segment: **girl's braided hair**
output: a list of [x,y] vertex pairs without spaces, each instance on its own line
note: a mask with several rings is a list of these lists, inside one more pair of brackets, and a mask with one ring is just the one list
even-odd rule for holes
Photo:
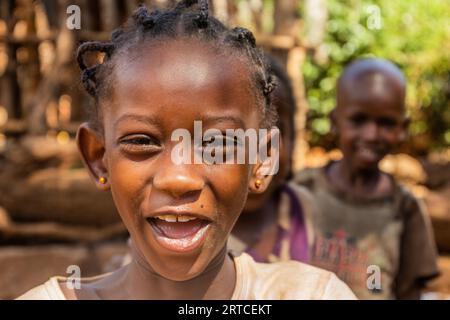
[[[271,94],[275,88],[275,81],[266,62],[264,54],[256,46],[255,38],[249,30],[239,27],[229,29],[215,18],[209,15],[209,9],[208,0],[183,0],[171,9],[151,12],[143,5],[139,7],[125,25],[113,32],[109,42],[85,42],[78,48],[77,57],[78,64],[82,71],[81,81],[85,89],[95,100],[95,109],[90,118],[90,125],[95,129],[101,129],[98,121],[101,113],[98,102],[100,98],[109,96],[111,87],[111,76],[116,57],[144,41],[172,39],[186,37],[193,38],[219,46],[227,47],[246,57],[252,72],[252,83],[258,97],[263,99],[264,103],[262,122],[263,126],[269,127],[275,124],[277,119],[276,111],[271,102]],[[104,53],[103,62],[90,66],[86,66],[85,57],[86,53]],[[196,4],[197,10],[192,9]]]

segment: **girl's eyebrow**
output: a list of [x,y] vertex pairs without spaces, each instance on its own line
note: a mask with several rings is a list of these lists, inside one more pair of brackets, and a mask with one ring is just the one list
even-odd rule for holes
[[[127,121],[142,122],[140,123],[149,124],[160,128],[160,122],[153,117],[147,115],[143,115],[131,114],[128,113],[121,116],[115,121],[114,126],[114,130],[116,130],[120,123]],[[230,116],[205,116],[200,119],[205,125],[212,124],[216,124],[220,123],[229,122],[236,124],[239,128],[245,128],[245,124],[240,117]]]
[[128,114],[124,114],[117,119],[114,124],[114,129],[116,129],[118,125],[122,122],[126,121],[130,121],[141,122],[146,124],[150,124],[158,127],[160,126],[159,122],[154,118],[150,116],[146,115]]
[[204,116],[206,117],[202,117],[202,121],[206,124],[211,123],[215,123],[232,122],[242,128],[245,128],[245,125],[242,119],[238,117],[230,116]]

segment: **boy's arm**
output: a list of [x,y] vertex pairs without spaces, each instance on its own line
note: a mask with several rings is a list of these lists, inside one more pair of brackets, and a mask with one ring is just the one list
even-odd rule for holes
[[402,208],[404,220],[404,229],[401,242],[400,261],[399,271],[396,280],[396,286],[395,291],[397,299],[420,299],[421,290],[425,287],[427,281],[439,275],[439,270],[437,264],[437,252],[433,233],[429,217],[425,206],[422,201],[414,198],[408,191]]

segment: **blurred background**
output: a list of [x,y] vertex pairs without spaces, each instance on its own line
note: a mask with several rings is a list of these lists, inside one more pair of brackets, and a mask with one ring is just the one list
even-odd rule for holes
[[[123,23],[140,2],[151,8],[165,7],[176,2],[168,0],[139,1],[123,0],[1,0],[0,8],[0,299],[13,298],[57,274],[66,275],[68,265],[80,265],[83,277],[111,271],[119,266],[127,249],[127,233],[120,221],[109,194],[97,192],[80,162],[74,140],[77,128],[84,119],[92,102],[81,88],[78,69],[74,60],[76,47],[86,40],[107,40],[111,31]],[[297,100],[295,169],[320,166],[341,156],[334,144],[328,117],[335,104],[335,84],[338,76],[346,64],[359,57],[375,56],[391,60],[401,67],[408,79],[407,111],[412,120],[409,140],[397,154],[386,157],[381,164],[382,169],[394,175],[413,190],[414,194],[427,204],[440,254],[439,263],[443,274],[430,285],[428,298],[450,297],[450,21],[450,0],[211,0],[211,5],[216,17],[231,26],[244,25],[253,31],[260,46],[280,59],[285,65],[293,83]],[[76,11],[68,10],[71,5],[77,5],[80,10],[80,28],[76,28]]]

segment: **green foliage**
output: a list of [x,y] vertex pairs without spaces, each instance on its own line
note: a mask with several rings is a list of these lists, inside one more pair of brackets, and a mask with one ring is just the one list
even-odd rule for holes
[[[411,131],[412,136],[425,136],[428,142],[427,147],[432,148],[450,146],[450,13],[450,1],[446,0],[327,0],[329,19],[323,45],[316,52],[315,56],[309,56],[303,68],[310,109],[309,122],[312,144],[322,144],[330,128],[329,115],[335,104],[335,86],[337,78],[346,64],[360,57],[374,56],[391,60],[403,70],[408,80],[407,107],[412,120]],[[377,9],[381,19],[377,19]]]

